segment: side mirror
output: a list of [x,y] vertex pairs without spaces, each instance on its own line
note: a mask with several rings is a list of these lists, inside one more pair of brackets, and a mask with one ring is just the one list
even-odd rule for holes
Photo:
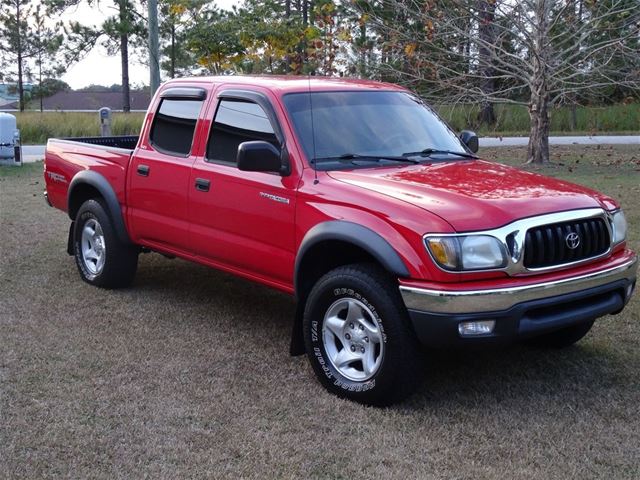
[[479,142],[478,137],[475,132],[467,130],[463,130],[460,134],[460,139],[469,149],[473,153],[477,153],[479,146]]
[[281,158],[281,152],[269,142],[263,141],[249,141],[241,143],[238,147],[237,158],[237,166],[239,170],[244,171],[267,172],[274,172],[280,174],[284,174],[286,169],[283,165]]

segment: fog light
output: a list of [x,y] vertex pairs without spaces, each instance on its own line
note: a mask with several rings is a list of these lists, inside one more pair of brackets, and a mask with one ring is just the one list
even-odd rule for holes
[[495,320],[486,320],[482,321],[466,322],[461,322],[458,326],[458,331],[461,336],[473,336],[484,335],[492,333],[494,329],[495,325]]
[[629,300],[633,292],[635,286],[635,282],[633,283],[628,285],[627,287],[626,296]]

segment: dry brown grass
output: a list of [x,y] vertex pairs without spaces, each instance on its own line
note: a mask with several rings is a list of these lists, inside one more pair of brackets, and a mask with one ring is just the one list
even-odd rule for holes
[[[522,347],[476,352],[445,352],[430,356],[429,372],[417,394],[399,406],[383,410],[368,408],[327,395],[314,379],[305,359],[287,356],[293,301],[286,296],[199,266],[154,255],[143,255],[134,288],[120,291],[97,290],[81,282],[71,258],[64,253],[68,218],[43,204],[41,165],[0,168],[0,478],[72,477],[77,478],[470,478],[638,478],[640,467],[640,302],[637,295],[623,315],[602,319],[578,346],[562,351],[545,352]],[[597,166],[588,163],[600,158],[600,151],[573,147],[560,150],[564,166],[548,169],[553,174],[595,185],[621,199],[634,225],[630,243],[640,247],[640,175],[632,149],[616,148],[612,157],[625,159],[620,165]],[[519,150],[486,151],[489,156],[522,156]],[[586,152],[586,157],[569,172],[566,166]]]

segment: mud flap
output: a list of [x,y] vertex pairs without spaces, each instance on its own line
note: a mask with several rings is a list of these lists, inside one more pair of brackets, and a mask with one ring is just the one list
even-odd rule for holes
[[297,356],[305,354],[306,350],[304,341],[303,326],[304,302],[298,300],[296,306],[295,317],[294,319],[292,333],[290,347],[290,356]]
[[74,254],[73,247],[73,235],[75,226],[75,222],[73,220],[70,225],[68,237],[67,248],[67,253],[71,256],[75,255]]

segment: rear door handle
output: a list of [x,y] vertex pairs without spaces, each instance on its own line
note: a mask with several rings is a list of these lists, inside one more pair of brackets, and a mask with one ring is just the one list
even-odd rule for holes
[[147,165],[139,164],[137,167],[137,171],[138,175],[142,176],[146,176],[145,177],[149,175],[149,168]]
[[196,190],[204,192],[208,192],[210,187],[210,180],[205,179],[201,178],[196,178],[195,182],[195,186]]

